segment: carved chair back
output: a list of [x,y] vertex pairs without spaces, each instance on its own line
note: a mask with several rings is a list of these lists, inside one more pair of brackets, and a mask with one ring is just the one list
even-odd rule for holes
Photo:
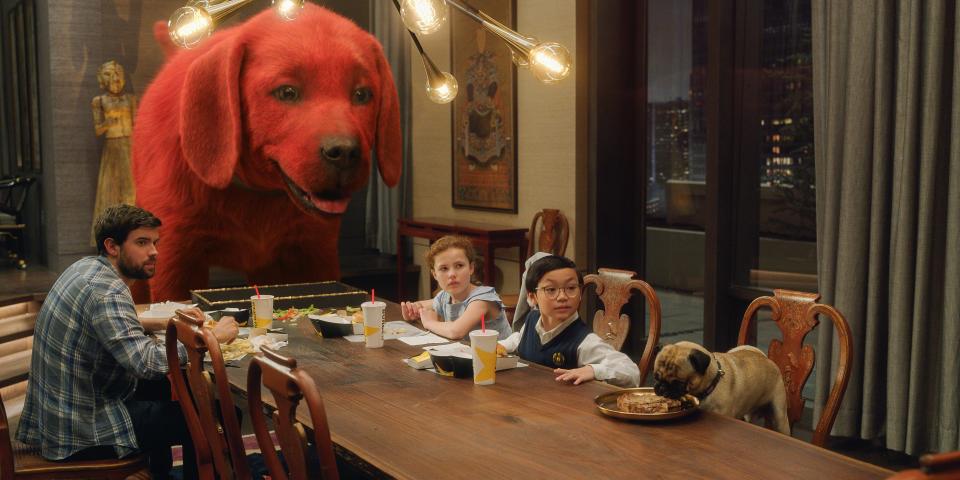
[[838,413],[841,400],[845,392],[852,363],[853,342],[848,325],[843,315],[831,306],[818,303],[820,294],[774,289],[774,296],[765,296],[755,299],[748,307],[744,315],[739,332],[738,345],[748,344],[753,317],[763,305],[771,309],[773,319],[783,334],[783,339],[772,339],[768,351],[768,357],[777,364],[782,374],[788,401],[788,416],[791,426],[801,418],[803,408],[802,390],[816,361],[813,346],[803,343],[804,339],[819,323],[818,314],[826,315],[831,319],[836,331],[839,347],[838,369],[827,401],[814,433],[812,442],[819,446],[825,446],[827,438]]
[[[195,446],[203,442],[208,448],[217,474],[222,478],[251,479],[251,474],[246,459],[240,427],[227,376],[225,363],[217,339],[211,330],[203,327],[204,319],[196,317],[193,312],[177,311],[175,317],[170,320],[167,330],[168,359],[174,364],[176,356],[172,357],[170,346],[180,342],[187,350],[186,380],[181,369],[172,368],[170,371],[177,397],[185,416],[196,416],[202,435],[197,435],[187,422]],[[213,378],[204,367],[204,361],[208,354],[213,371]],[[173,355],[177,354],[174,346]]]
[[629,331],[630,325],[630,316],[620,313],[622,308],[630,299],[634,291],[640,291],[646,299],[650,312],[649,326],[646,344],[639,365],[641,374],[640,383],[643,384],[652,366],[655,348],[658,342],[661,328],[661,308],[659,300],[653,288],[644,281],[634,278],[636,272],[607,268],[598,268],[598,274],[591,274],[584,277],[584,285],[594,285],[596,292],[604,306],[594,314],[593,331],[617,350],[621,349]]
[[[261,348],[262,354],[253,358],[248,371],[248,397],[250,414],[255,433],[271,476],[275,480],[302,480],[320,478],[327,480],[337,480],[339,476],[323,402],[316,384],[306,372],[298,368],[296,360],[282,356],[267,348]],[[272,392],[277,408],[273,416],[278,440],[289,470],[285,471],[276,453],[274,444],[267,427],[261,394],[261,383]],[[313,426],[313,436],[318,462],[311,457],[304,427],[296,418],[296,412],[301,400],[305,401]]]
[[566,250],[569,238],[569,226],[567,218],[557,209],[543,209],[535,214],[528,235],[528,254],[541,251],[563,256]]

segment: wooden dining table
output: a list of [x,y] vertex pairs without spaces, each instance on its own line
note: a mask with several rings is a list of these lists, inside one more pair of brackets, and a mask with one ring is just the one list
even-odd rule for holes
[[[409,346],[398,340],[386,340],[383,348],[371,348],[339,338],[320,338],[309,319],[301,319],[297,325],[285,324],[290,343],[279,352],[294,359],[316,381],[323,399],[334,444],[340,454],[375,476],[408,479],[501,478],[687,478],[724,479],[731,478],[874,479],[888,477],[892,472],[739,420],[700,411],[684,418],[656,423],[631,422],[604,416],[594,406],[594,397],[616,388],[597,381],[577,386],[557,383],[551,370],[537,365],[497,372],[494,386],[477,386],[469,379],[458,379],[408,367],[401,359],[422,352],[422,347]],[[231,385],[240,395],[246,395],[248,357],[239,367],[227,369]],[[387,319],[400,319],[399,306],[388,302]],[[298,419],[308,426],[312,424],[305,407],[298,410]],[[276,405],[267,389],[263,390],[263,401],[269,405]]]

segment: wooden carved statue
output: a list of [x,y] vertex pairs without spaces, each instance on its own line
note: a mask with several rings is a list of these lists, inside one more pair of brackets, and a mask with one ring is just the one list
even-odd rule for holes
[[100,88],[104,93],[94,97],[91,104],[96,136],[105,136],[101,158],[93,218],[97,217],[105,208],[118,203],[135,204],[135,190],[131,166],[131,138],[136,110],[136,96],[122,92],[125,85],[124,68],[113,59],[101,65],[98,70],[98,80]]

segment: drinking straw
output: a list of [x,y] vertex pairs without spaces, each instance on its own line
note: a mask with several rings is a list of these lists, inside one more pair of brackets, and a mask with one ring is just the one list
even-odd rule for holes
[[481,330],[484,334],[485,332],[485,324],[484,313],[482,313],[481,316]]
[[371,303],[375,303],[375,289],[371,288]]
[[260,299],[260,294],[257,285],[253,285],[253,287],[256,293],[258,299]]

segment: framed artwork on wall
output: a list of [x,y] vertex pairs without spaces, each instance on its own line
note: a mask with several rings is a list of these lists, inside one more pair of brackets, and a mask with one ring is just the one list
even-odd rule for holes
[[[451,15],[451,59],[452,73],[459,81],[459,94],[453,102],[452,117],[452,206],[456,208],[517,212],[516,71],[511,60],[511,51],[505,43],[465,15]],[[470,3],[506,26],[513,28],[515,21],[515,0],[477,0]]]

